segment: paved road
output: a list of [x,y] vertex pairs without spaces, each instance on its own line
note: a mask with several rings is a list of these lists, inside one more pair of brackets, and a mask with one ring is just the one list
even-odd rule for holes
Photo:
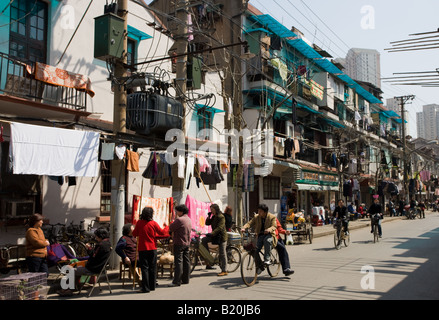
[[104,284],[102,293],[97,289],[89,299],[84,295],[62,298],[52,294],[48,299],[131,300],[242,300],[258,300],[262,298],[272,300],[318,300],[327,299],[350,300],[405,299],[439,299],[439,254],[439,213],[429,213],[425,219],[408,220],[399,219],[383,224],[383,237],[379,243],[373,244],[369,227],[351,231],[352,240],[350,246],[335,250],[332,235],[315,238],[312,244],[306,243],[287,247],[295,274],[289,277],[279,276],[271,279],[265,272],[260,276],[257,284],[252,287],[246,287],[241,280],[239,270],[226,277],[216,277],[216,271],[198,269],[194,271],[190,284],[175,288],[166,287],[171,279],[159,278],[159,286],[154,292],[146,294],[135,293],[127,283],[123,289],[120,280],[112,280],[113,295],[109,293]]

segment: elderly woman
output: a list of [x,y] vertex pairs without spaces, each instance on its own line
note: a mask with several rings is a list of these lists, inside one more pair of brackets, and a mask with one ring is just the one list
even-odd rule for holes
[[28,223],[29,227],[26,233],[26,261],[28,268],[28,272],[44,272],[48,275],[49,274],[47,262],[47,246],[51,245],[45,238],[42,228],[43,222],[43,216],[39,214],[33,214],[29,219]]
[[153,216],[154,212],[152,208],[148,207],[144,207],[140,216],[140,220],[136,224],[135,228],[133,231],[133,236],[139,237],[138,246],[139,257],[138,260],[140,265],[142,276],[142,286],[140,292],[145,293],[155,290],[156,280],[157,258],[157,247],[156,243],[157,239],[169,237],[169,227],[167,226],[163,229],[159,226],[157,222],[153,220]]

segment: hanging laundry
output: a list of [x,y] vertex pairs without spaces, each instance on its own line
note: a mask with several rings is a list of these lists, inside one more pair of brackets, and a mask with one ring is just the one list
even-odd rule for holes
[[198,161],[198,169],[200,173],[203,172],[210,172],[211,168],[209,161],[203,156],[201,155],[196,155],[196,157]]
[[229,173],[230,172],[230,168],[228,163],[226,161],[222,160],[220,160],[221,173],[224,175]]
[[271,59],[271,61],[272,65],[276,67],[279,71],[280,76],[284,82],[285,81],[286,81],[288,77],[288,68],[286,64],[278,58],[274,58],[276,59]]
[[290,158],[292,156],[293,146],[294,143],[292,139],[288,138],[287,138],[284,143],[285,144],[284,151],[284,156],[288,158]]
[[183,179],[185,178],[185,170],[184,172],[185,166],[185,157],[182,155],[178,155],[177,162],[178,169],[177,174],[178,178]]
[[126,154],[127,170],[130,171],[135,172],[139,172],[139,154],[130,150],[126,150]]
[[208,212],[210,212],[211,203],[199,201],[189,195],[188,194],[186,199],[185,204],[189,210],[188,215],[192,222],[192,228],[198,232],[207,233],[211,232],[211,227],[205,224],[205,222],[208,216]]
[[253,192],[254,190],[254,186],[255,182],[254,177],[254,168],[255,168],[254,164],[244,164],[243,180],[242,191],[245,192]]
[[214,185],[219,183],[223,181],[225,179],[224,178],[221,173],[220,168],[219,162],[216,163],[211,165],[211,169],[210,172],[202,172],[200,173],[200,177],[205,185]]
[[103,160],[113,160],[114,158],[115,147],[115,143],[102,143],[101,146],[101,154],[100,159]]
[[126,150],[127,150],[125,145],[121,144],[115,147],[115,149],[116,156],[117,156],[119,160],[122,160],[125,156],[125,154]]
[[97,177],[99,173],[98,167],[99,149],[99,139],[100,135],[98,132],[64,129],[19,123],[11,122],[11,147],[10,151],[13,159],[13,174],[20,174],[44,175],[53,176],[70,176]]
[[191,179],[194,175],[195,158],[193,154],[188,154],[187,157],[187,162],[185,180],[185,184],[187,189],[189,189]]
[[139,215],[145,207],[151,207],[154,211],[153,220],[155,221],[163,228],[165,224],[168,226],[172,218],[173,212],[173,197],[165,198],[156,198],[142,197],[134,194],[133,198],[132,221],[133,224],[136,224],[139,219]]
[[151,185],[169,186],[173,185],[172,184],[172,166],[166,162],[166,153],[160,153],[152,152],[146,168],[142,174],[143,178],[151,179]]

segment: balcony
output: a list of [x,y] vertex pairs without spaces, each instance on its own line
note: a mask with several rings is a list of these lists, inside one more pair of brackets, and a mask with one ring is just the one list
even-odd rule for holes
[[[94,93],[90,87],[90,82],[87,77],[69,72],[64,70],[42,64],[17,59],[0,52],[0,89],[2,104],[2,113],[8,113],[23,116],[28,116],[34,114],[29,110],[34,107],[48,111],[56,111],[69,114],[84,115],[89,115],[86,111],[87,107],[87,94],[93,97]],[[22,114],[16,108],[17,103],[31,107]]]

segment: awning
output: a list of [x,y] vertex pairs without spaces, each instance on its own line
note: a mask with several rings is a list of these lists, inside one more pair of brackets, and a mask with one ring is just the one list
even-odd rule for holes
[[221,113],[226,111],[214,107],[201,104],[195,104],[195,110],[197,111],[201,109],[205,108],[205,112],[206,111],[214,113]]
[[327,186],[316,184],[310,184],[296,183],[296,185],[295,185],[299,191],[339,191],[339,187],[337,186]]
[[337,122],[337,121],[326,118],[323,118],[323,120],[332,126],[338,128],[344,128],[346,127],[342,124]]
[[[288,113],[286,112],[292,113],[292,99],[289,99],[285,100],[286,96],[283,94],[279,93],[274,90],[270,88],[254,88],[256,89],[243,90],[244,95],[245,94],[260,94],[258,95],[264,94],[276,101],[278,103],[279,103],[283,101],[285,102],[281,105],[281,111],[279,111],[279,107],[276,111],[277,112],[284,113]],[[322,114],[321,112],[317,111],[306,105],[298,101],[295,102],[297,102],[296,106],[298,107],[296,108],[302,109],[314,114]]]
[[128,26],[128,37],[138,41],[138,42],[147,39],[151,38],[153,37],[149,35],[129,25]]

